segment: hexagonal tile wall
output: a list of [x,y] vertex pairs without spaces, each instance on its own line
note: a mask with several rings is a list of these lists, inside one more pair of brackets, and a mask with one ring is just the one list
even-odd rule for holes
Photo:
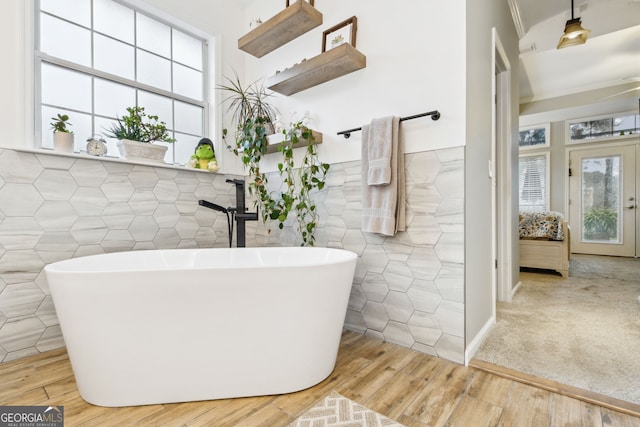
[[460,363],[464,362],[463,324],[464,320],[463,294],[464,290],[463,240],[464,226],[464,149],[460,147],[406,155],[407,192],[407,230],[391,238],[362,232],[360,228],[361,207],[360,200],[360,161],[331,165],[327,180],[327,189],[316,200],[321,218],[318,233],[325,236],[330,246],[351,250],[360,256],[357,268],[345,323],[346,328]]
[[[197,206],[200,198],[226,206],[235,206],[235,188],[225,181],[227,176],[192,170],[135,165],[114,161],[29,153],[0,148],[0,362],[65,346],[42,270],[46,263],[61,259],[108,252],[150,249],[229,246],[226,216]],[[345,323],[346,328],[461,363],[463,359],[464,267],[463,263],[464,151],[461,147],[406,155],[407,191],[407,230],[390,238],[361,232],[360,161],[330,165],[326,190],[316,194],[320,222],[317,234],[318,245],[342,248],[356,252],[359,256]],[[247,223],[247,246],[300,245],[291,220],[283,230],[257,222]]]
[[215,201],[219,196],[231,202],[233,187],[214,183],[227,177],[190,170],[167,169],[113,162],[0,149],[0,361],[6,361],[65,346],[42,269],[47,263],[69,258],[115,251],[162,248],[227,246],[227,235],[213,232],[215,214],[197,206],[198,195]]

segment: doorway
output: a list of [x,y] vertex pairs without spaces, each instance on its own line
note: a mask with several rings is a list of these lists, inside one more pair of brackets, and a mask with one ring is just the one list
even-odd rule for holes
[[511,109],[511,81],[512,73],[509,61],[496,29],[492,28],[492,36],[494,48],[492,61],[494,70],[492,85],[492,130],[491,157],[488,165],[492,199],[491,203],[492,211],[492,259],[494,263],[492,271],[493,305],[493,317],[495,321],[497,301],[511,301],[514,291],[513,260],[518,258],[518,253],[513,253],[513,247],[517,245],[517,230],[511,226],[514,222],[513,197],[514,191],[513,186],[518,181],[513,179],[513,171],[512,167],[515,153],[511,143],[511,133],[512,127],[510,115]]
[[569,221],[572,232],[571,243],[571,253],[633,257],[638,256],[638,199],[638,183],[637,173],[640,168],[637,152],[637,144],[631,145],[601,146],[572,150],[569,154]]

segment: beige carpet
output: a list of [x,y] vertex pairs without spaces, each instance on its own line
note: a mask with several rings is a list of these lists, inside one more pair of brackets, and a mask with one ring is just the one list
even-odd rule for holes
[[293,427],[337,427],[342,426],[347,427],[404,427],[404,426],[341,395],[333,391],[320,402],[308,410],[292,423],[288,426]]
[[630,402],[640,404],[640,305],[638,301],[640,294],[640,259],[592,256],[588,255],[572,255],[569,277],[565,279],[550,273],[543,273],[530,270],[521,273],[521,287],[511,303],[498,303],[496,325],[474,358],[540,377],[549,379]]

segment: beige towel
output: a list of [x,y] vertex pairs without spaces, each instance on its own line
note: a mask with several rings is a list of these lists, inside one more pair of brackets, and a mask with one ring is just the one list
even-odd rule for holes
[[391,160],[393,148],[393,117],[373,119],[369,126],[368,137],[368,160],[369,164],[368,171],[368,185],[388,185],[391,181]]
[[369,146],[371,142],[370,125],[362,126],[362,157],[361,161],[362,197],[362,231],[377,233],[390,236],[395,235],[399,231],[404,231],[406,226],[406,218],[405,205],[406,201],[404,163],[404,150],[402,142],[399,136],[399,117],[394,117],[392,121],[390,171],[391,177],[389,185],[368,185],[369,171]]

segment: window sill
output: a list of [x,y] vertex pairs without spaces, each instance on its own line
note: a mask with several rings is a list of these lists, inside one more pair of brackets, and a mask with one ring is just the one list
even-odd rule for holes
[[82,159],[111,162],[115,163],[139,165],[169,169],[186,170],[202,173],[220,173],[218,172],[211,172],[201,169],[192,168],[184,166],[153,161],[143,161],[131,160],[123,158],[106,156],[98,156],[90,155],[83,151],[76,153],[67,153],[46,149],[32,149],[12,147],[7,147],[6,149],[30,153],[56,156]]

